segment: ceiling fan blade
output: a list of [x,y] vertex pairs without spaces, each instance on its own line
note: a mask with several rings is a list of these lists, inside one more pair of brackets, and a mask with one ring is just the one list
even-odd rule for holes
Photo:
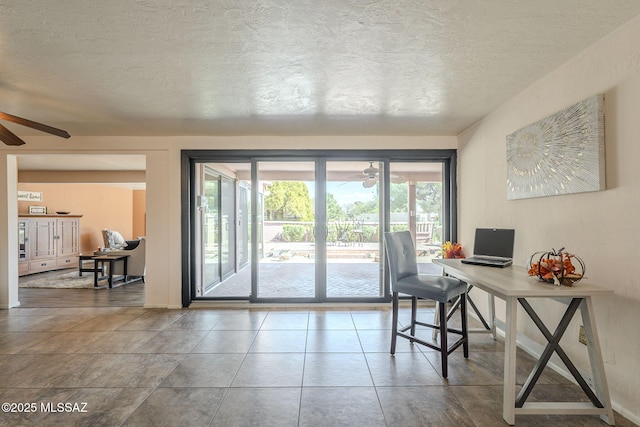
[[11,122],[35,129],[44,132],[65,138],[70,138],[70,134],[63,130],[50,126],[12,115],[0,111],[0,119],[6,120]]
[[25,144],[25,142],[4,126],[0,123],[0,139],[7,145],[17,146]]
[[347,181],[362,181],[367,179],[369,178],[365,175],[360,173],[360,174],[351,175],[346,178]]

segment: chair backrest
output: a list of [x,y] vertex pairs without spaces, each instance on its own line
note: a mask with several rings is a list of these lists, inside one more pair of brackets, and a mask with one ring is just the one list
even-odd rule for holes
[[410,231],[402,231],[400,232],[386,232],[384,236],[385,240],[385,245],[386,257],[388,261],[391,279],[392,284],[401,279],[408,276],[418,275],[415,247]]

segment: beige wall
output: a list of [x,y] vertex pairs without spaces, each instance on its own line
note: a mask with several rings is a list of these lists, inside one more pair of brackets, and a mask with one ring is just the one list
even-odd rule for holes
[[144,234],[144,222],[140,223],[140,218],[144,218],[144,191],[134,191],[129,189],[102,184],[80,184],[18,183],[18,190],[41,192],[43,196],[43,202],[18,202],[18,214],[28,214],[28,206],[46,206],[51,212],[64,211],[82,215],[81,222],[81,253],[90,253],[103,246],[101,230],[106,228],[119,231],[128,240]]
[[[637,257],[640,238],[640,178],[638,132],[638,116],[640,108],[640,18],[635,20],[599,42],[513,98],[460,137],[462,149],[459,153],[460,242],[471,251],[474,229],[478,226],[512,227],[516,229],[515,262],[523,266],[534,251],[565,247],[583,258],[587,264],[587,281],[615,290],[615,297],[594,300],[607,375],[615,407],[636,421],[640,421],[640,335],[634,330],[640,320],[640,275],[636,274]],[[607,191],[512,201],[506,200],[506,135],[581,100],[599,93],[605,94],[606,179]],[[563,348],[580,362],[582,369],[589,367],[585,347],[578,343],[579,321],[574,320],[563,340]],[[535,304],[542,318],[559,319],[563,308],[560,303]],[[523,322],[521,330],[543,342],[531,322]],[[519,318],[526,319],[526,314],[519,312]]]

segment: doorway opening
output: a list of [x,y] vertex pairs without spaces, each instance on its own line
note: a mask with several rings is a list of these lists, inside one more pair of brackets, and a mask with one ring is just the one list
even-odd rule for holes
[[[18,296],[21,307],[133,306],[142,307],[145,302],[146,282],[129,280],[126,286],[120,284],[112,289],[104,289],[106,280],[101,281],[99,290],[93,289],[93,274],[84,272],[81,276],[77,265],[83,261],[78,255],[89,256],[106,246],[102,229],[118,231],[126,240],[133,241],[146,236],[146,156],[142,154],[26,154],[17,156],[18,166],[17,186],[20,192],[41,196],[39,200],[18,200],[18,273]],[[131,256],[130,267],[144,275],[146,256],[142,245]],[[36,206],[45,213],[38,217],[29,213],[30,206]],[[69,233],[61,233],[68,224]],[[92,264],[88,259],[83,264]]]

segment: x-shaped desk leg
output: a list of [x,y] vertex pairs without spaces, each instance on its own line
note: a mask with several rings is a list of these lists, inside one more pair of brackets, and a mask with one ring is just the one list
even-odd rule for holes
[[518,300],[527,313],[547,340],[548,343],[535,366],[517,397],[515,403],[516,408],[522,408],[526,400],[553,353],[557,353],[585,393],[589,398],[594,406],[598,408],[604,408],[603,404],[595,394],[564,351],[559,344],[560,340],[565,332],[572,318],[584,299],[582,298],[573,298],[563,316],[554,333],[550,332],[525,298],[518,298]]

